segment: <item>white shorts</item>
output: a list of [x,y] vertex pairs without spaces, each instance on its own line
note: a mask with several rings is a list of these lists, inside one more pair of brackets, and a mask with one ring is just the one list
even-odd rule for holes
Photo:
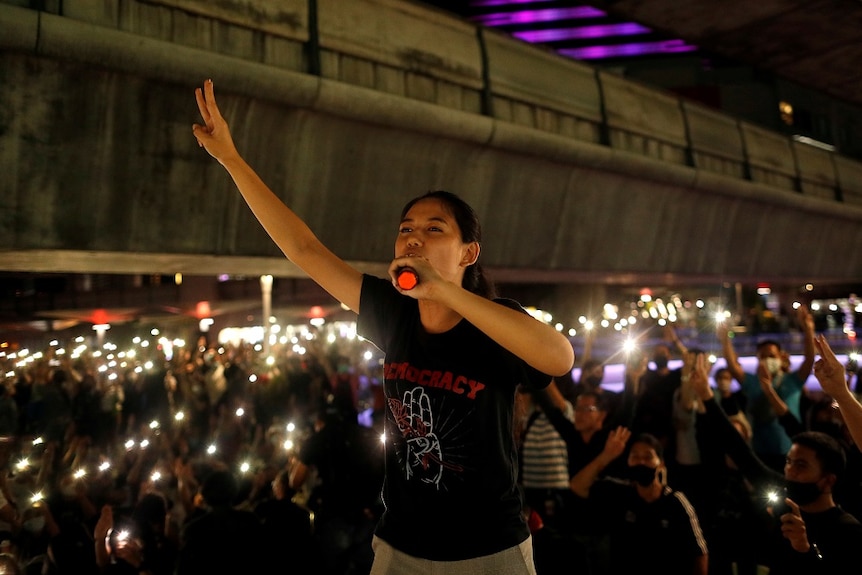
[[533,557],[532,540],[530,536],[521,544],[490,555],[465,560],[449,561],[436,561],[414,557],[399,551],[375,535],[372,544],[374,559],[370,575],[536,575]]

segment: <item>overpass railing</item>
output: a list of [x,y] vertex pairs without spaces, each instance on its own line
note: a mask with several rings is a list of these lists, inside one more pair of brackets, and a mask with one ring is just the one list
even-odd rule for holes
[[[191,47],[489,117],[566,138],[597,144],[628,154],[634,154],[829,201],[862,206],[862,163],[752,124],[670,94],[559,55],[428,7],[403,0],[252,0],[221,4],[206,0],[119,0],[115,2],[94,2],[87,0],[42,1],[42,14],[54,14],[103,27]],[[12,19],[33,2],[0,0],[0,22]]]

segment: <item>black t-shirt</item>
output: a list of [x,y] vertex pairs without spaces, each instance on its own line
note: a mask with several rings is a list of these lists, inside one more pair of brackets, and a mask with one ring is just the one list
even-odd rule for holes
[[648,570],[669,575],[686,575],[692,573],[695,558],[707,554],[707,546],[696,512],[682,493],[665,486],[660,498],[650,503],[638,496],[635,486],[614,478],[605,478],[595,482],[591,488],[588,501],[594,517],[604,526],[604,530],[610,535],[610,550],[611,572],[616,573],[637,573],[649,566]]
[[862,539],[862,524],[854,517],[839,507],[832,507],[822,512],[816,513],[800,512],[805,524],[807,537],[812,548],[808,553],[796,552],[780,531],[780,523],[776,521],[772,536],[771,557],[766,561],[773,575],[851,575],[859,572],[859,546]]
[[[465,320],[443,334],[428,334],[421,326],[417,300],[399,294],[388,281],[366,275],[363,280],[358,328],[359,333],[385,353],[384,371],[386,455],[386,473],[383,495],[386,508],[375,533],[398,550],[417,557],[443,561],[473,558],[495,553],[523,542],[529,535],[516,482],[518,466],[513,426],[514,395],[518,383],[539,389],[549,384],[551,377],[534,370]],[[500,304],[524,311],[517,303],[510,300],[497,300]]]

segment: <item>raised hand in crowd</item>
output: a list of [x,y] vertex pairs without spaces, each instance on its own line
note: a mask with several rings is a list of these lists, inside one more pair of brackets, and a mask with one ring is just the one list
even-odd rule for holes
[[600,454],[575,474],[570,481],[570,486],[573,492],[579,496],[584,498],[588,497],[592,484],[596,481],[603,470],[618,457],[624,453],[632,432],[626,427],[620,426],[610,432],[606,440],[604,448]]
[[642,387],[642,379],[648,369],[648,358],[642,351],[634,351],[626,357],[625,368],[625,386],[631,389],[635,396],[640,395],[644,390]]
[[709,375],[706,354],[695,354],[689,374],[688,382],[691,389],[700,399],[702,402],[713,398],[714,393],[709,383]]
[[824,336],[820,334],[815,340],[820,358],[814,363],[814,373],[824,391],[835,400],[840,410],[851,436],[858,447],[862,448],[862,406],[849,388],[846,369],[837,358]]

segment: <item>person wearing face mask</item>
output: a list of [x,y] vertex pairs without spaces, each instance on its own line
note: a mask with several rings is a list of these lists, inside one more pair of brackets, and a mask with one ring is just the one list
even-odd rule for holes
[[[556,407],[548,397],[553,391],[553,384],[548,389],[533,393],[546,413],[551,424],[565,443],[568,462],[568,478],[574,476],[601,453],[612,430],[619,425],[631,425],[631,385],[623,392],[618,417],[611,421],[607,401],[609,396],[618,396],[613,392],[583,391],[576,396],[574,407],[574,421],[568,420],[562,410]],[[585,552],[586,569],[592,574],[597,575],[607,572],[607,535],[593,523],[591,513],[585,512],[583,503],[572,492],[567,478],[565,501],[569,510],[562,522],[557,523],[568,542],[570,554],[574,543],[582,545]],[[615,461],[603,470],[603,474],[615,475],[615,466],[623,467],[624,462]],[[571,561],[566,565],[571,573],[572,565]]]
[[705,407],[706,415],[702,421],[718,439],[728,455],[755,489],[764,492],[764,505],[769,507],[774,520],[759,540],[752,543],[759,546],[762,564],[769,569],[770,575],[840,575],[858,572],[858,542],[862,540],[862,523],[835,502],[833,490],[845,471],[846,456],[841,446],[833,437],[819,431],[804,431],[793,436],[782,473],[777,472],[763,462],[738,433],[719,406],[709,385],[705,365],[702,361],[691,379]]
[[747,411],[747,398],[743,392],[739,389],[733,390],[732,386],[733,380],[733,376],[727,367],[721,367],[714,371],[713,377],[715,381],[720,403],[723,410],[729,415],[733,415],[740,412],[744,415]]
[[[668,575],[706,575],[708,563],[708,548],[696,512],[684,494],[667,486],[667,471],[660,442],[650,434],[640,434],[631,439],[631,430],[620,425],[609,434],[603,451],[570,479],[570,486],[575,495],[582,499],[595,522],[608,533],[609,547],[607,557],[608,573],[636,573],[646,568]],[[625,478],[599,477],[607,467],[624,453],[630,439]]]
[[786,405],[789,411],[796,420],[801,421],[801,404],[804,384],[813,369],[815,352],[813,319],[806,306],[800,306],[797,311],[797,322],[803,333],[803,360],[795,371],[791,371],[780,344],[774,340],[761,340],[757,346],[758,367],[755,373],[745,372],[739,362],[726,326],[722,323],[718,323],[717,330],[727,368],[739,383],[741,390],[747,398],[747,415],[752,425],[752,447],[760,459],[777,471],[782,471],[784,464],[784,459],[791,445],[790,436],[782,425],[769,397],[769,393],[764,393],[764,386],[771,387]]
[[[674,397],[680,388],[682,380],[682,367],[671,369],[670,365],[675,349],[683,358],[688,353],[688,349],[679,338],[672,326],[668,325],[663,328],[663,339],[653,346],[646,369],[642,374],[636,388],[636,396],[632,426],[633,434],[648,433],[656,437],[662,444],[669,461],[675,460],[676,441],[676,429],[674,423]],[[627,376],[630,368],[627,364]]]

